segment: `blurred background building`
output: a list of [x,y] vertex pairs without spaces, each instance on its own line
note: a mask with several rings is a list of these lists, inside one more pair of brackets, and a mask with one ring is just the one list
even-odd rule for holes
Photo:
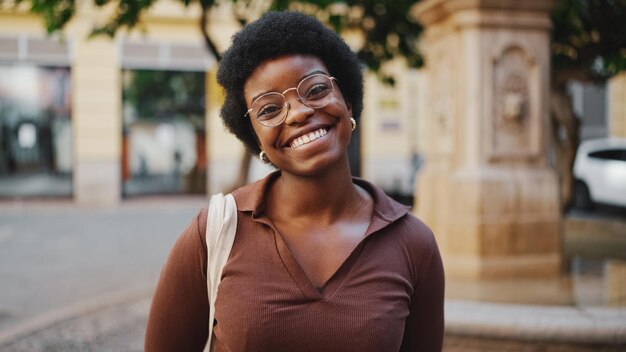
[[[129,33],[119,33],[113,38],[88,38],[94,23],[105,18],[106,12],[86,4],[79,6],[77,14],[61,35],[47,36],[41,18],[25,10],[4,9],[0,14],[0,198],[72,197],[80,205],[114,206],[127,197],[159,194],[207,194],[224,191],[231,185],[239,170],[242,147],[238,141],[224,130],[220,119],[221,89],[215,82],[216,61],[207,51],[198,29],[198,8],[185,8],[175,2],[158,2],[136,31]],[[425,88],[419,71],[408,69],[399,62],[391,68],[397,76],[395,86],[382,83],[374,74],[367,74],[365,109],[360,129],[362,134],[360,174],[378,184],[390,193],[409,201],[412,195],[416,171],[421,166],[419,127]],[[227,47],[230,37],[240,26],[232,17],[231,9],[213,10],[210,22],[211,32],[222,49]],[[252,179],[263,176],[269,169],[254,161],[250,174]]]
[[[198,28],[199,9],[193,6],[186,8],[175,2],[159,1],[150,11],[136,31],[116,34],[112,39],[100,37],[88,38],[93,25],[107,16],[107,12],[86,3],[78,7],[77,14],[61,35],[47,36],[41,18],[25,10],[19,11],[6,7],[0,14],[0,198],[72,197],[80,205],[114,206],[127,197],[157,194],[208,194],[227,190],[238,173],[242,151],[241,144],[225,131],[219,118],[221,92],[215,81],[216,61],[207,51]],[[365,109],[360,129],[360,175],[377,183],[391,194],[407,202],[411,201],[418,170],[423,163],[424,124],[427,88],[422,72],[408,68],[399,61],[389,66],[396,79],[396,85],[383,84],[374,74],[367,74]],[[603,86],[572,84],[570,89],[576,112],[582,119],[582,138],[614,136],[626,136],[626,75],[619,75]],[[227,47],[230,36],[240,27],[229,8],[217,8],[210,20],[210,31],[222,50]],[[254,161],[250,175],[252,179],[262,176],[269,170]]]

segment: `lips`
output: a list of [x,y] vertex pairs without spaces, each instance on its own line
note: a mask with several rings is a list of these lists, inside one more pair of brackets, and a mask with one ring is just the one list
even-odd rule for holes
[[301,147],[318,139],[326,135],[333,127],[332,125],[323,124],[319,123],[312,123],[307,125],[290,132],[286,139],[285,139],[278,145],[282,148],[296,148]]
[[301,136],[296,138],[291,141],[290,146],[292,148],[297,148],[301,146],[305,145],[313,141],[326,135],[327,131],[324,127],[319,129]]

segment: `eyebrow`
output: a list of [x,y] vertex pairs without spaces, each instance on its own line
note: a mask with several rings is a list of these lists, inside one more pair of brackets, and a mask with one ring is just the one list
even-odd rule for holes
[[[321,70],[315,70],[309,73],[308,73],[301,77],[298,83],[298,84],[304,79],[310,76],[317,74],[323,74],[328,76],[329,74]],[[252,98],[251,103],[252,104],[260,97],[266,94],[271,93],[281,93],[277,91],[266,91],[260,93]],[[297,89],[297,84],[296,87]]]

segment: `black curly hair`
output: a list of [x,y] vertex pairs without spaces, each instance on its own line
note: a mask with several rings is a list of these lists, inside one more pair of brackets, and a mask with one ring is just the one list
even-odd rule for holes
[[227,129],[243,142],[247,149],[255,155],[261,151],[249,118],[245,118],[247,107],[244,96],[244,86],[248,78],[259,65],[268,60],[291,54],[302,54],[315,56],[321,60],[329,70],[329,74],[337,79],[339,87],[346,101],[351,104],[353,116],[358,122],[363,106],[363,79],[361,63],[355,54],[337,33],[325,26],[313,17],[291,11],[276,11],[267,13],[257,20],[247,25],[233,36],[230,48],[224,53],[217,72],[217,81],[225,90],[225,100],[221,110],[221,116]]

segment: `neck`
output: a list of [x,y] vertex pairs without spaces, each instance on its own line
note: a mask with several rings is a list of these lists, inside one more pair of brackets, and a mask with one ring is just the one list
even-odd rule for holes
[[311,176],[300,176],[282,172],[269,195],[271,204],[281,206],[274,206],[271,212],[274,217],[288,219],[311,217],[326,223],[331,223],[338,218],[351,202],[358,202],[361,197],[357,188],[352,182],[352,178],[347,161],[345,167],[337,168],[324,174]]

